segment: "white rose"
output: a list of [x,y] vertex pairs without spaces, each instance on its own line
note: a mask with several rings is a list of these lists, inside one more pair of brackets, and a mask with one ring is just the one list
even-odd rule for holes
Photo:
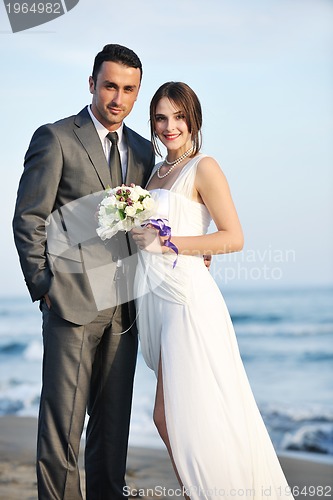
[[141,196],[146,196],[148,193],[148,191],[143,189],[140,185],[136,186],[132,189],[138,194],[139,198]]
[[136,211],[140,211],[143,210],[143,206],[141,202],[137,201],[133,204],[133,208],[134,207]]
[[104,198],[101,203],[102,206],[109,207],[115,206],[117,202],[116,197],[112,195]]
[[131,196],[131,199],[135,202],[139,200],[140,195],[136,189],[137,188],[132,188],[130,198]]
[[117,206],[118,210],[122,210],[125,209],[126,205],[126,202],[122,202],[118,201],[117,204]]
[[125,208],[125,212],[127,216],[132,217],[134,217],[136,213],[136,210],[133,205],[132,206],[128,206]]
[[150,196],[149,198],[148,196],[144,198],[142,202],[143,208],[146,210],[152,210],[154,206],[154,201]]

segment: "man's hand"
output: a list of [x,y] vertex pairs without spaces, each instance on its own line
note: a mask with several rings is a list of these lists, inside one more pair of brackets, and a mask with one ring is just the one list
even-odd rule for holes
[[203,257],[206,268],[209,270],[211,263],[212,259],[212,255],[204,255]]

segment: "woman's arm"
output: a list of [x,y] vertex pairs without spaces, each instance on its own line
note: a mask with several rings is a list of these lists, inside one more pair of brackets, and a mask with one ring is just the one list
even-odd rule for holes
[[193,197],[197,201],[205,204],[216,226],[217,231],[213,233],[199,236],[192,236],[184,237],[178,236],[172,237],[172,242],[177,246],[179,253],[190,255],[203,254],[210,255],[240,251],[243,247],[244,241],[242,229],[240,223],[231,195],[227,180],[217,162],[212,157],[205,157],[198,163],[195,183],[195,187]]

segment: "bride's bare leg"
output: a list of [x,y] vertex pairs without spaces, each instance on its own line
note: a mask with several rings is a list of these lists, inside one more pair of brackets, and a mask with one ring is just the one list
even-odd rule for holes
[[[162,367],[161,358],[159,364],[157,384],[154,412],[153,416],[154,422],[161,437],[166,446],[169,453],[176,476],[181,487],[183,488],[183,486],[174,461],[171,448],[166,425],[164,399],[163,386]],[[191,500],[189,499],[191,498],[184,494],[184,498]]]

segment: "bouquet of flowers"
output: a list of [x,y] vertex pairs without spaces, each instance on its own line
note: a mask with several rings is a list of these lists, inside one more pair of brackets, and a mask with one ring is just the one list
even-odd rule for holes
[[138,185],[132,184],[129,186],[124,185],[113,188],[107,188],[105,197],[99,205],[97,214],[99,226],[97,229],[97,233],[102,240],[108,239],[115,235],[118,231],[123,231],[127,232],[136,226],[140,226],[152,216],[155,208],[155,203],[149,192]]

